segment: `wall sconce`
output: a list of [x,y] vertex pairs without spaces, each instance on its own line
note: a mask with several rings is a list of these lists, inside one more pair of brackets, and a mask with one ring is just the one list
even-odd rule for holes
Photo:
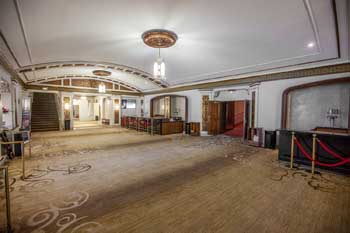
[[73,105],[79,105],[80,104],[80,100],[76,99],[73,99]]
[[119,110],[120,108],[119,104],[116,104],[115,106],[115,110]]
[[70,104],[69,103],[65,103],[64,105],[64,109],[67,110],[71,109],[70,108]]

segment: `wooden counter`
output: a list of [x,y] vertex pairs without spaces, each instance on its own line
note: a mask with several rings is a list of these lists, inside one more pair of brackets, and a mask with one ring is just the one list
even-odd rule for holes
[[172,134],[183,133],[184,129],[184,121],[172,121],[174,122],[169,121],[167,122],[162,122],[161,125],[161,135],[167,135]]

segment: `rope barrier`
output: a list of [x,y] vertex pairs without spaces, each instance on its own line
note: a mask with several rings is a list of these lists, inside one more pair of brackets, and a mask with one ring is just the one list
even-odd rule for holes
[[339,158],[339,155],[336,156],[338,156],[337,158],[341,159],[342,161],[337,163],[331,164],[324,163],[314,160],[305,150],[297,139],[296,137],[294,140],[294,141],[297,146],[304,156],[310,160],[311,161],[320,166],[329,167],[335,167],[343,165],[347,163],[350,163],[350,158],[348,158],[346,159],[340,156],[342,158]]
[[321,141],[322,140],[317,139],[317,141],[323,150],[324,150],[333,156],[337,158],[342,160],[347,159],[345,158],[340,155],[339,155],[328,147],[328,146]]

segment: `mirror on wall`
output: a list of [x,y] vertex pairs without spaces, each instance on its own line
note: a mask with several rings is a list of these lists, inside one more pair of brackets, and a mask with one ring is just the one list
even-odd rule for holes
[[179,119],[180,118],[183,120],[187,120],[187,99],[185,96],[169,95],[163,95],[165,96],[160,96],[156,97],[151,100],[151,117],[173,118]]

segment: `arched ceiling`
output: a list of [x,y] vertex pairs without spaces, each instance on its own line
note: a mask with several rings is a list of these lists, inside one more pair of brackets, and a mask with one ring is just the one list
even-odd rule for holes
[[[54,63],[50,63],[28,66],[18,69],[20,77],[27,83],[32,85],[39,82],[41,83],[46,80],[51,80],[55,78],[93,78],[108,79],[139,91],[167,87],[166,83],[157,79],[154,79],[151,75],[136,69],[119,65],[108,63],[84,62],[56,62]],[[97,76],[92,73],[97,70],[102,70],[110,72],[112,74],[106,77],[102,76]]]
[[[70,0],[51,1],[43,0],[0,0],[0,27],[1,33],[0,44],[1,52],[17,71],[24,82],[29,83],[39,80],[65,76],[82,77],[91,76],[93,70],[101,68],[112,72],[111,79],[141,91],[153,90],[173,85],[184,84],[196,81],[207,81],[229,76],[332,59],[339,57],[339,45],[334,2],[344,3],[344,0],[293,0],[289,1],[273,0],[258,1],[254,0],[223,0],[219,1],[205,0],[158,0],[136,1],[106,0],[102,1]],[[153,63],[157,55],[156,49],[146,46],[141,39],[142,33],[152,28],[163,28],[176,32],[179,38],[175,46],[160,51],[165,61],[167,78],[166,82],[156,82],[152,77]],[[315,46],[307,46],[311,42]]]

